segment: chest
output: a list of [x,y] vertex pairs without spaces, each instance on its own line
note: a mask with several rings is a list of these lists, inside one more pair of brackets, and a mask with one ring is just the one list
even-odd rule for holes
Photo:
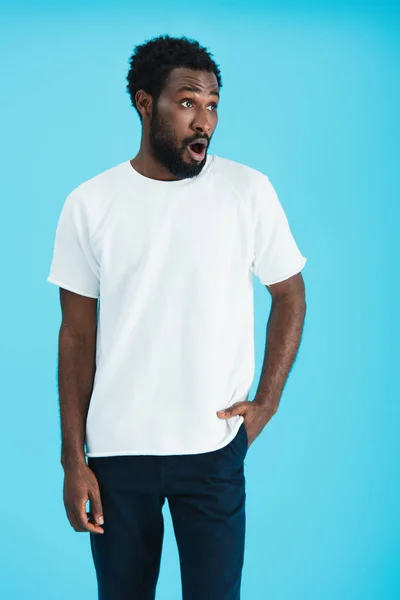
[[106,218],[96,235],[95,248],[103,277],[116,277],[133,276],[141,272],[144,268],[167,272],[170,268],[176,271],[206,273],[216,269],[223,270],[234,266],[243,267],[250,263],[252,257],[250,225],[247,213],[243,204],[233,195],[214,191],[202,194],[181,193],[166,197],[162,195],[149,197],[124,195],[115,199]]

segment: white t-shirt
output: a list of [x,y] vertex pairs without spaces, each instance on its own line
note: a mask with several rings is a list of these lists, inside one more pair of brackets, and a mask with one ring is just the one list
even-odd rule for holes
[[95,377],[86,424],[86,456],[195,454],[216,450],[228,444],[235,436],[243,420],[242,415],[222,420],[215,412],[248,398],[254,375],[254,336],[253,273],[266,285],[282,281],[301,271],[307,260],[298,250],[282,206],[268,177],[259,171],[234,161],[208,154],[205,166],[197,177],[173,181],[154,180],[139,174],[127,160],[81,183],[66,197],[57,226],[49,282],[82,295],[99,299]]

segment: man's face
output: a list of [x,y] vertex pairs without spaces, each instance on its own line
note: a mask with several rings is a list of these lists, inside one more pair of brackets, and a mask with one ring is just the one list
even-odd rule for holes
[[[206,162],[208,146],[218,121],[217,110],[219,95],[217,78],[214,74],[206,71],[198,71],[182,67],[172,70],[157,103],[153,105],[149,133],[149,140],[152,152],[155,158],[169,170],[172,174],[181,179],[194,177],[200,173]],[[199,138],[203,139],[204,146],[197,145],[188,146]]]

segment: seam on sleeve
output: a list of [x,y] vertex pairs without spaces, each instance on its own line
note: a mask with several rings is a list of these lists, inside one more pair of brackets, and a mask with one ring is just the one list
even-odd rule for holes
[[68,284],[66,284],[49,276],[48,278],[47,276],[47,281],[54,284],[73,292],[87,297],[98,299],[101,297],[78,289]]
[[268,282],[261,280],[260,280],[262,284],[269,286],[270,285],[281,282],[293,276],[301,271],[304,267],[307,261],[307,257],[302,257],[302,261],[300,265],[295,270],[291,271],[277,279]]

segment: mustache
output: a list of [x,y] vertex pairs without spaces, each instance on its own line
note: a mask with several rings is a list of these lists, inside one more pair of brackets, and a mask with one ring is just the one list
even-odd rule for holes
[[190,144],[196,140],[204,139],[207,143],[207,147],[208,146],[210,142],[210,138],[206,135],[196,135],[196,136],[192,138],[189,140],[185,140],[183,143],[184,147],[185,146]]

